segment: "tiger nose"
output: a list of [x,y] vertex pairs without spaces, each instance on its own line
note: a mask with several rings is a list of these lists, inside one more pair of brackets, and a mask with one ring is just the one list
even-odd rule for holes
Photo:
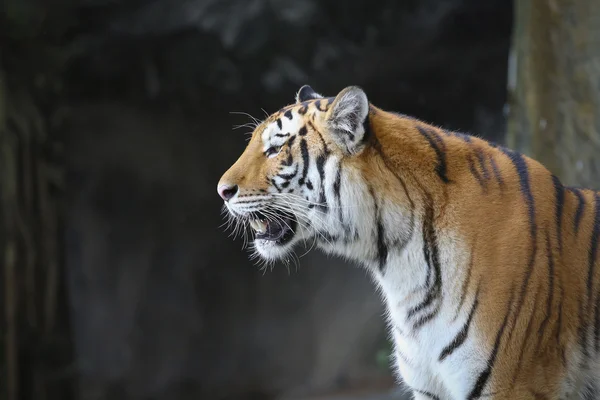
[[238,185],[233,185],[223,184],[218,186],[217,190],[220,196],[223,200],[228,201],[236,195],[238,191]]

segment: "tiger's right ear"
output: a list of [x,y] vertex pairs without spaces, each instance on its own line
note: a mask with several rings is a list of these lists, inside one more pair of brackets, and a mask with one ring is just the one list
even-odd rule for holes
[[334,100],[326,114],[325,119],[328,130],[341,149],[351,156],[359,153],[365,148],[365,142],[368,132],[368,125],[369,103],[366,94],[360,87],[354,86],[349,86],[341,91]]
[[317,99],[323,98],[323,96],[317,93],[308,85],[303,85],[299,90],[296,95],[296,103],[301,103],[308,100]]

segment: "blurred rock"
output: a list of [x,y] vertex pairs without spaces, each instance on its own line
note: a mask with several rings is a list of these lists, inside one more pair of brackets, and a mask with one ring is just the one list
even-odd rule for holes
[[501,0],[467,0],[345,1],[342,8],[338,0],[26,0],[7,0],[14,4],[27,5],[23,12],[1,15],[0,34],[10,25],[10,34],[0,35],[4,67],[24,85],[52,60],[52,74],[44,79],[62,89],[49,96],[48,107],[59,107],[71,124],[65,138],[69,183],[67,229],[69,289],[81,399],[262,399],[291,396],[311,396],[390,377],[388,371],[377,366],[376,355],[385,338],[381,301],[363,270],[313,252],[302,258],[298,272],[280,266],[263,275],[248,259],[240,240],[232,241],[222,230],[216,182],[245,146],[244,133],[230,128],[249,120],[229,111],[246,112],[259,118],[291,101],[299,86],[308,82],[319,92],[332,96],[348,84],[363,85],[372,102],[381,107],[403,112],[452,129],[468,130],[500,142],[503,134],[507,59],[511,29],[512,2]]

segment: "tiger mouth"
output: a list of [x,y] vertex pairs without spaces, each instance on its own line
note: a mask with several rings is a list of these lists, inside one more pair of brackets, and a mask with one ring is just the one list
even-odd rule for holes
[[295,234],[297,222],[292,213],[288,213],[278,212],[270,217],[267,217],[263,214],[259,212],[255,212],[250,220],[250,224],[255,234],[256,239],[271,241],[281,245],[290,241]]

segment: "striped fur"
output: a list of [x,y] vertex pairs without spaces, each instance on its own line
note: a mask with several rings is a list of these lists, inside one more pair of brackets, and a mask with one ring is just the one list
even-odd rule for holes
[[225,204],[237,221],[244,221],[256,211],[267,210],[277,219],[277,210],[291,210],[299,222],[294,237],[284,245],[256,239],[253,248],[264,261],[286,258],[299,243],[316,244],[325,251],[360,263],[370,271],[387,304],[389,328],[395,343],[395,363],[398,374],[417,399],[596,399],[600,382],[600,271],[598,249],[600,237],[600,194],[591,190],[566,187],[541,164],[521,154],[469,135],[447,131],[410,117],[385,111],[367,102],[365,93],[357,87],[346,88],[334,98],[323,98],[306,86],[298,92],[296,103],[280,110],[257,126],[246,150],[221,179],[220,184],[238,185],[239,193]]

